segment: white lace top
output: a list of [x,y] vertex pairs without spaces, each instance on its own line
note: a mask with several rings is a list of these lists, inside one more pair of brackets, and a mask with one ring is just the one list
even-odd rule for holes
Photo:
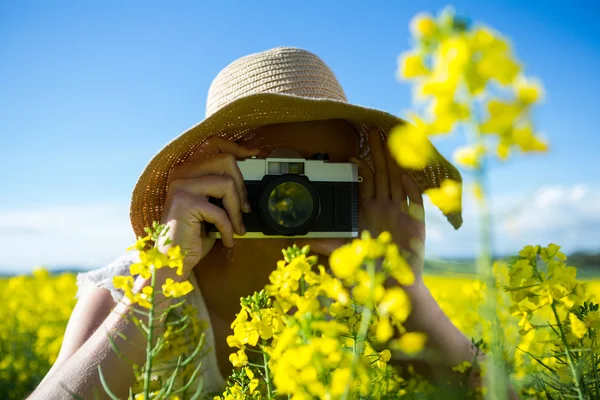
[[[204,379],[204,383],[202,391],[204,394],[217,392],[221,394],[225,387],[225,381],[219,370],[216,356],[214,334],[206,305],[196,280],[194,274],[190,274],[189,279],[195,289],[185,296],[188,303],[196,307],[199,319],[205,321],[208,325],[206,332],[201,371],[201,375]],[[137,250],[133,250],[124,254],[109,264],[101,268],[78,274],[77,279],[78,290],[77,295],[78,298],[88,290],[92,286],[105,288],[110,291],[115,303],[121,300],[123,292],[113,287],[113,277],[120,275],[129,275],[129,266],[134,263],[139,262],[139,256]]]

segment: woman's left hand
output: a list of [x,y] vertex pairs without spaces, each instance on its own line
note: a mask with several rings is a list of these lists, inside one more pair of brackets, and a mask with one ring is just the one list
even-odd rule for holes
[[[367,230],[375,237],[384,231],[388,231],[411,267],[415,275],[415,284],[421,284],[424,260],[425,222],[422,196],[415,182],[400,168],[386,146],[377,130],[373,129],[369,134],[368,138],[374,170],[362,159],[352,159],[358,166],[358,171],[363,180],[359,185],[359,231]],[[299,240],[298,244],[310,244],[312,251],[329,256],[334,249],[344,244],[347,240],[330,239],[328,240]]]

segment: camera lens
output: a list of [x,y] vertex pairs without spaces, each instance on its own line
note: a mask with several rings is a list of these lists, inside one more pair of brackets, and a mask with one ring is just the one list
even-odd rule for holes
[[269,195],[268,200],[268,213],[275,222],[284,227],[289,228],[294,228],[303,225],[313,216],[314,206],[313,196],[305,186],[299,183],[292,181],[286,181],[276,186]]

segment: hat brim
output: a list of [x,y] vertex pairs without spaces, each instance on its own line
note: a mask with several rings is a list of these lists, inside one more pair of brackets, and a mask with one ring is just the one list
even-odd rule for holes
[[[130,208],[130,218],[136,237],[145,236],[144,227],[152,226],[152,221],[160,221],[166,197],[168,177],[170,170],[183,162],[207,139],[215,135],[231,140],[237,140],[261,126],[279,123],[312,121],[334,119],[343,119],[353,124],[358,133],[360,147],[359,156],[370,163],[370,152],[367,140],[367,134],[372,128],[376,128],[386,137],[395,126],[408,123],[398,117],[383,111],[339,101],[319,98],[310,98],[278,93],[258,93],[234,100],[166,144],[150,161],[141,174],[133,190]],[[444,180],[448,179],[463,182],[459,171],[434,148],[434,154],[426,167],[421,170],[407,170],[422,192],[428,189],[439,187]],[[461,213],[445,215],[456,230],[462,225]]]

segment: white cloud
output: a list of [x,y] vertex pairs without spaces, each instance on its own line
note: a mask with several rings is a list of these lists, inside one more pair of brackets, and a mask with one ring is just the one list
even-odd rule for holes
[[37,209],[4,210],[0,211],[0,270],[4,272],[27,273],[37,266],[53,267],[74,266],[89,269],[107,264],[124,252],[136,239],[130,224],[128,203],[102,203],[98,204],[35,208]]
[[[526,244],[537,244],[546,245],[551,242],[561,245],[566,252],[578,250],[600,250],[600,188],[582,185],[550,186],[541,188],[529,196],[498,196],[492,198],[495,245],[495,253],[500,254],[515,253]],[[474,254],[478,248],[478,211],[472,198],[467,195],[464,202],[464,225],[459,231],[455,231],[443,218],[440,212],[429,203],[428,208],[428,241],[427,245],[428,255],[435,256],[461,256]]]

